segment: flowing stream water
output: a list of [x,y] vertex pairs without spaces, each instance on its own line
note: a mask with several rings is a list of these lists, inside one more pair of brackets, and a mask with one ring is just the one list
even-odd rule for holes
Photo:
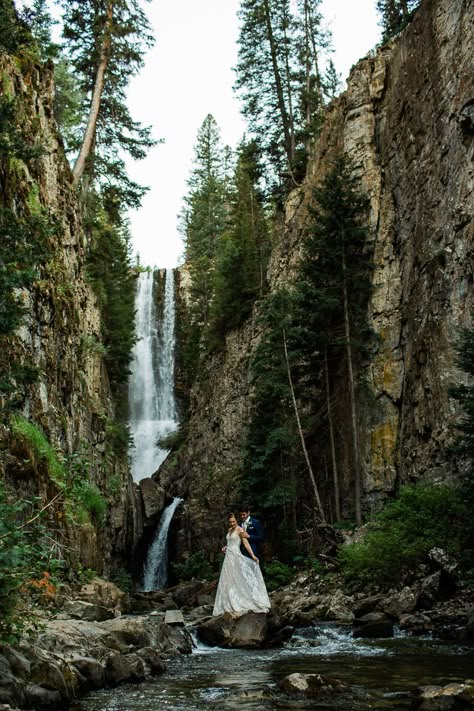
[[135,481],[151,476],[160,466],[169,452],[158,445],[159,439],[177,428],[177,416],[174,386],[175,339],[174,271],[168,268],[165,272],[165,282],[163,304],[161,319],[157,307],[155,280],[155,274],[151,271],[142,272],[138,279],[136,298],[136,342],[133,353],[129,383],[129,422],[133,445],[130,450],[132,474]]
[[[299,630],[284,648],[268,650],[226,650],[198,645],[191,656],[175,658],[169,661],[166,673],[142,684],[92,692],[74,707],[74,711],[154,711],[164,709],[175,711],[200,711],[204,709],[263,711],[274,709],[315,709],[331,711],[394,710],[409,709],[412,691],[418,686],[462,681],[472,676],[474,668],[474,645],[461,645],[423,638],[397,636],[391,639],[362,640],[352,638],[350,629],[333,624],[325,624]],[[350,687],[347,692],[322,695],[312,700],[290,699],[278,690],[278,680],[294,672],[321,674],[327,681],[339,680]]]

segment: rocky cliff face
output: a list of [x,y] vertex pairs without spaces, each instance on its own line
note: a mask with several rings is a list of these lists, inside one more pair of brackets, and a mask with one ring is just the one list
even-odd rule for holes
[[[30,388],[22,408],[22,414],[36,425],[59,454],[74,456],[77,467],[85,468],[93,484],[97,485],[108,503],[105,525],[72,525],[62,516],[60,503],[54,508],[53,515],[59,530],[59,545],[83,565],[100,571],[109,570],[114,563],[127,555],[133,533],[132,516],[132,485],[129,477],[126,456],[117,456],[110,438],[115,426],[114,411],[107,374],[104,368],[101,349],[101,321],[94,295],[85,275],[85,237],[81,224],[80,209],[71,181],[72,177],[55,125],[52,108],[54,90],[51,72],[46,68],[32,65],[26,57],[23,62],[1,55],[0,66],[2,81],[0,92],[16,101],[18,120],[27,122],[27,130],[43,148],[43,155],[27,164],[15,159],[4,163],[1,175],[3,206],[11,208],[28,202],[32,211],[46,209],[59,221],[59,230],[50,243],[51,256],[31,291],[22,294],[28,312],[17,335],[7,345],[7,358],[33,362],[38,368],[39,378]],[[1,433],[0,478],[7,480],[20,496],[39,495],[46,503],[56,492],[44,463],[34,458],[28,446],[4,428]]]
[[[473,201],[472,168],[474,124],[473,28],[471,12],[465,0],[425,0],[411,24],[393,41],[358,63],[352,70],[346,92],[329,107],[321,138],[315,147],[305,184],[288,199],[285,225],[271,261],[269,276],[272,287],[289,283],[300,258],[301,242],[313,186],[318,183],[337,151],[344,149],[352,158],[364,189],[369,194],[375,250],[374,293],[370,306],[370,318],[378,340],[366,370],[371,391],[370,404],[360,401],[363,460],[363,504],[367,513],[399,483],[423,478],[440,479],[454,475],[444,453],[454,409],[447,390],[456,377],[453,346],[460,328],[471,323],[473,300]],[[222,532],[222,523],[207,512],[223,513],[234,500],[234,479],[249,413],[248,359],[259,336],[255,325],[249,322],[241,331],[228,335],[225,352],[210,359],[204,381],[192,394],[189,439],[174,468],[165,469],[162,476],[165,486],[187,497],[182,547],[216,549],[215,540]],[[342,408],[337,414],[339,425],[338,451],[344,473],[343,496],[351,498],[349,412]]]

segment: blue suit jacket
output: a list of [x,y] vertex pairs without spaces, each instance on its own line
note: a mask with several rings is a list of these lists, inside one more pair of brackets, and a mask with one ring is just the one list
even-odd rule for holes
[[[256,558],[260,558],[260,547],[263,542],[265,536],[263,527],[259,520],[251,517],[247,527],[247,532],[249,536],[248,541]],[[242,542],[241,542],[241,551],[243,555],[250,557]]]

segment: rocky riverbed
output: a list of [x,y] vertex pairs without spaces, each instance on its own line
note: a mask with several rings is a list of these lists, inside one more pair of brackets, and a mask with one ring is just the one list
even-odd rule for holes
[[[343,625],[352,638],[389,638],[399,633],[412,637],[420,636],[471,645],[474,640],[474,591],[458,588],[448,559],[438,550],[431,555],[432,566],[388,593],[347,595],[337,583],[313,572],[301,573],[287,586],[272,593],[272,612],[268,615],[251,614],[235,620],[229,615],[212,618],[212,608],[215,584],[196,580],[165,590],[128,596],[109,582],[97,579],[79,589],[62,601],[61,607],[45,616],[40,629],[34,636],[25,636],[15,647],[5,644],[0,647],[0,709],[66,709],[72,701],[88,691],[133,682],[142,682],[165,672],[168,661],[193,651],[193,637],[208,646],[253,650],[279,647],[289,643],[295,629],[314,629],[319,623]],[[430,709],[474,708],[474,690],[472,680],[461,679],[447,688],[431,686],[420,690],[412,708]],[[345,693],[344,683],[338,684],[322,676],[304,672],[294,672],[281,679],[280,691],[286,695],[309,698],[321,693]]]

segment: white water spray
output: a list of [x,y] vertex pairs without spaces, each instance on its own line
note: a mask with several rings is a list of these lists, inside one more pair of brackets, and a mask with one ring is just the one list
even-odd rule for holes
[[164,587],[167,581],[168,563],[168,535],[170,524],[176,509],[183,500],[177,497],[173,499],[172,503],[163,511],[159,524],[156,531],[154,540],[148,551],[144,572],[143,592],[147,592],[160,589]]
[[169,452],[156,444],[160,438],[175,430],[177,426],[177,417],[174,388],[175,322],[174,273],[170,268],[165,271],[165,286],[162,319],[158,319],[154,289],[154,273],[150,271],[141,273],[138,278],[136,301],[136,335],[137,341],[134,347],[129,384],[129,420],[133,446],[130,451],[132,474],[135,482],[150,476],[160,467]]

